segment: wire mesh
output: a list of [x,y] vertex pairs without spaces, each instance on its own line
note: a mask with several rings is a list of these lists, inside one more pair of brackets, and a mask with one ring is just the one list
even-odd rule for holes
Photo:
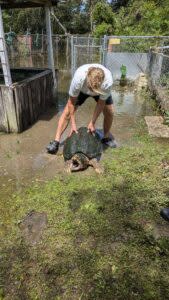
[[71,64],[72,76],[77,68],[80,66],[84,64],[93,63],[102,63],[103,57],[103,39],[95,38],[88,36],[90,37],[80,37],[76,36],[71,38],[71,47],[72,55]]
[[[32,34],[30,35],[18,35],[14,36],[10,41],[6,39],[7,49],[10,61],[10,65],[13,67],[21,67],[25,66],[34,67],[47,67],[47,35],[43,34]],[[54,59],[55,67],[59,69],[66,70],[70,70],[70,56],[71,52],[70,43],[70,37],[65,35],[53,35],[52,38],[53,49],[54,55]]]
[[105,46],[104,53],[105,51],[105,65],[112,73],[114,80],[120,79],[121,75],[121,71],[120,70],[122,65],[126,66],[127,74],[128,79],[134,80],[138,77],[140,73],[148,73],[150,57],[150,48],[157,47],[164,47],[169,41],[169,37],[129,37],[116,37],[112,36],[110,37],[106,37]]
[[[157,51],[152,51],[151,54],[150,65],[149,72],[152,84],[152,85],[158,87],[156,88],[161,88],[167,91],[169,95],[169,51],[169,47],[167,48],[162,48],[157,49]],[[160,53],[158,52],[159,51],[160,49]]]

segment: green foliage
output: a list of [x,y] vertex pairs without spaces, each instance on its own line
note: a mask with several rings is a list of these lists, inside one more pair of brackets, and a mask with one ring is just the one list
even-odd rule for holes
[[95,27],[94,32],[94,36],[99,38],[100,37],[106,34],[109,35],[111,35],[113,32],[113,28],[111,24],[108,24],[103,22],[103,23],[100,24]]
[[104,23],[111,24],[113,27],[114,23],[114,15],[110,6],[104,1],[99,1],[95,6],[93,12],[93,19],[96,25],[101,24],[99,23]]
[[163,87],[164,87],[169,90],[169,72],[166,73],[161,75],[160,79],[159,80],[159,84]]
[[94,24],[95,24],[94,35],[94,36],[99,37],[103,36],[105,34],[109,35],[113,34],[115,22],[115,17],[110,6],[104,1],[100,1],[102,2],[99,2],[95,5],[92,16]]
[[[168,35],[169,29],[169,6],[168,0],[160,0],[162,1],[154,0],[120,0],[115,3],[113,2],[108,4],[107,0],[96,1],[97,0],[71,0],[59,5],[53,10],[62,24],[66,27],[68,32],[79,34],[89,33],[94,26],[94,35],[99,36],[106,34],[127,35]],[[5,32],[13,31],[22,34],[29,28],[31,33],[42,32],[42,28],[45,32],[45,20],[44,9],[40,8],[30,9],[7,10],[3,11],[4,27]],[[52,19],[53,33],[64,33],[58,25],[55,19]]]
[[169,13],[169,7],[165,1],[160,2],[151,0],[146,1],[144,0],[139,1],[134,0],[130,0],[129,4],[125,7],[121,8],[116,15],[116,21],[117,19],[116,28],[116,34],[127,35],[167,35],[169,30],[169,21],[168,17]]
[[24,34],[27,30],[28,29],[29,29],[31,33],[41,32],[42,30],[45,26],[45,21],[44,11],[42,8],[38,8],[34,9],[29,8],[27,9],[22,9],[5,11],[3,12],[4,24],[4,28],[5,32],[9,32],[10,29],[16,33]]

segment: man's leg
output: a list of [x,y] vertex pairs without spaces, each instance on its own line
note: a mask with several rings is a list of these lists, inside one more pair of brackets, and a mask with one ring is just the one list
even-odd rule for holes
[[68,104],[67,104],[64,109],[64,110],[61,115],[59,120],[58,125],[56,132],[55,140],[59,142],[60,142],[60,139],[63,132],[64,132],[68,125],[69,124],[70,116],[68,108]]
[[104,134],[104,138],[109,138],[110,134],[110,130],[113,122],[113,113],[114,111],[113,104],[108,104],[110,105],[105,105],[103,112],[104,118],[103,126]]
[[59,120],[57,129],[56,133],[55,140],[51,141],[47,147],[46,150],[47,148],[48,153],[52,154],[56,154],[59,148],[59,144],[62,133],[64,132],[67,127],[69,123],[70,117],[68,108],[68,104],[67,104],[64,109],[63,113],[61,115]]
[[117,146],[117,144],[114,138],[110,136],[110,131],[113,121],[114,109],[113,104],[106,104],[103,112],[104,116],[103,128],[104,132],[104,138],[102,139],[102,143],[112,148],[116,148]]

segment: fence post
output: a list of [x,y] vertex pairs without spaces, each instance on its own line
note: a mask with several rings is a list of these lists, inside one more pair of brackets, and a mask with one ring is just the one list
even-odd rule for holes
[[103,47],[102,45],[103,49],[103,54],[102,63],[105,67],[106,66],[106,62],[107,50],[107,37],[108,36],[104,35],[103,42]]
[[160,77],[161,76],[161,72],[163,61],[163,55],[157,52],[155,52],[155,49],[150,49],[150,53],[149,68],[149,72],[152,84],[155,85],[157,81]]
[[66,57],[67,71],[69,67],[69,35],[67,35],[66,38]]
[[71,36],[71,74],[73,78],[74,70],[74,38],[75,37]]
[[55,89],[57,88],[57,84],[55,70],[54,62],[53,49],[52,38],[51,21],[50,8],[49,6],[45,6],[46,23],[46,27],[47,41],[48,57],[48,67],[52,70],[53,74],[54,87]]

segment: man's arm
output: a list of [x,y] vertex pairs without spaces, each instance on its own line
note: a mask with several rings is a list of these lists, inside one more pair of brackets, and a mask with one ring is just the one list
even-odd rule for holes
[[71,130],[70,135],[74,132],[78,133],[77,132],[77,130],[75,118],[75,109],[76,111],[75,105],[77,97],[72,97],[70,96],[68,100],[68,108],[70,115],[71,126]]
[[100,99],[99,99],[96,106],[91,120],[88,126],[88,130],[92,132],[96,131],[95,130],[95,125],[96,121],[100,114],[103,110],[105,106],[105,101]]

